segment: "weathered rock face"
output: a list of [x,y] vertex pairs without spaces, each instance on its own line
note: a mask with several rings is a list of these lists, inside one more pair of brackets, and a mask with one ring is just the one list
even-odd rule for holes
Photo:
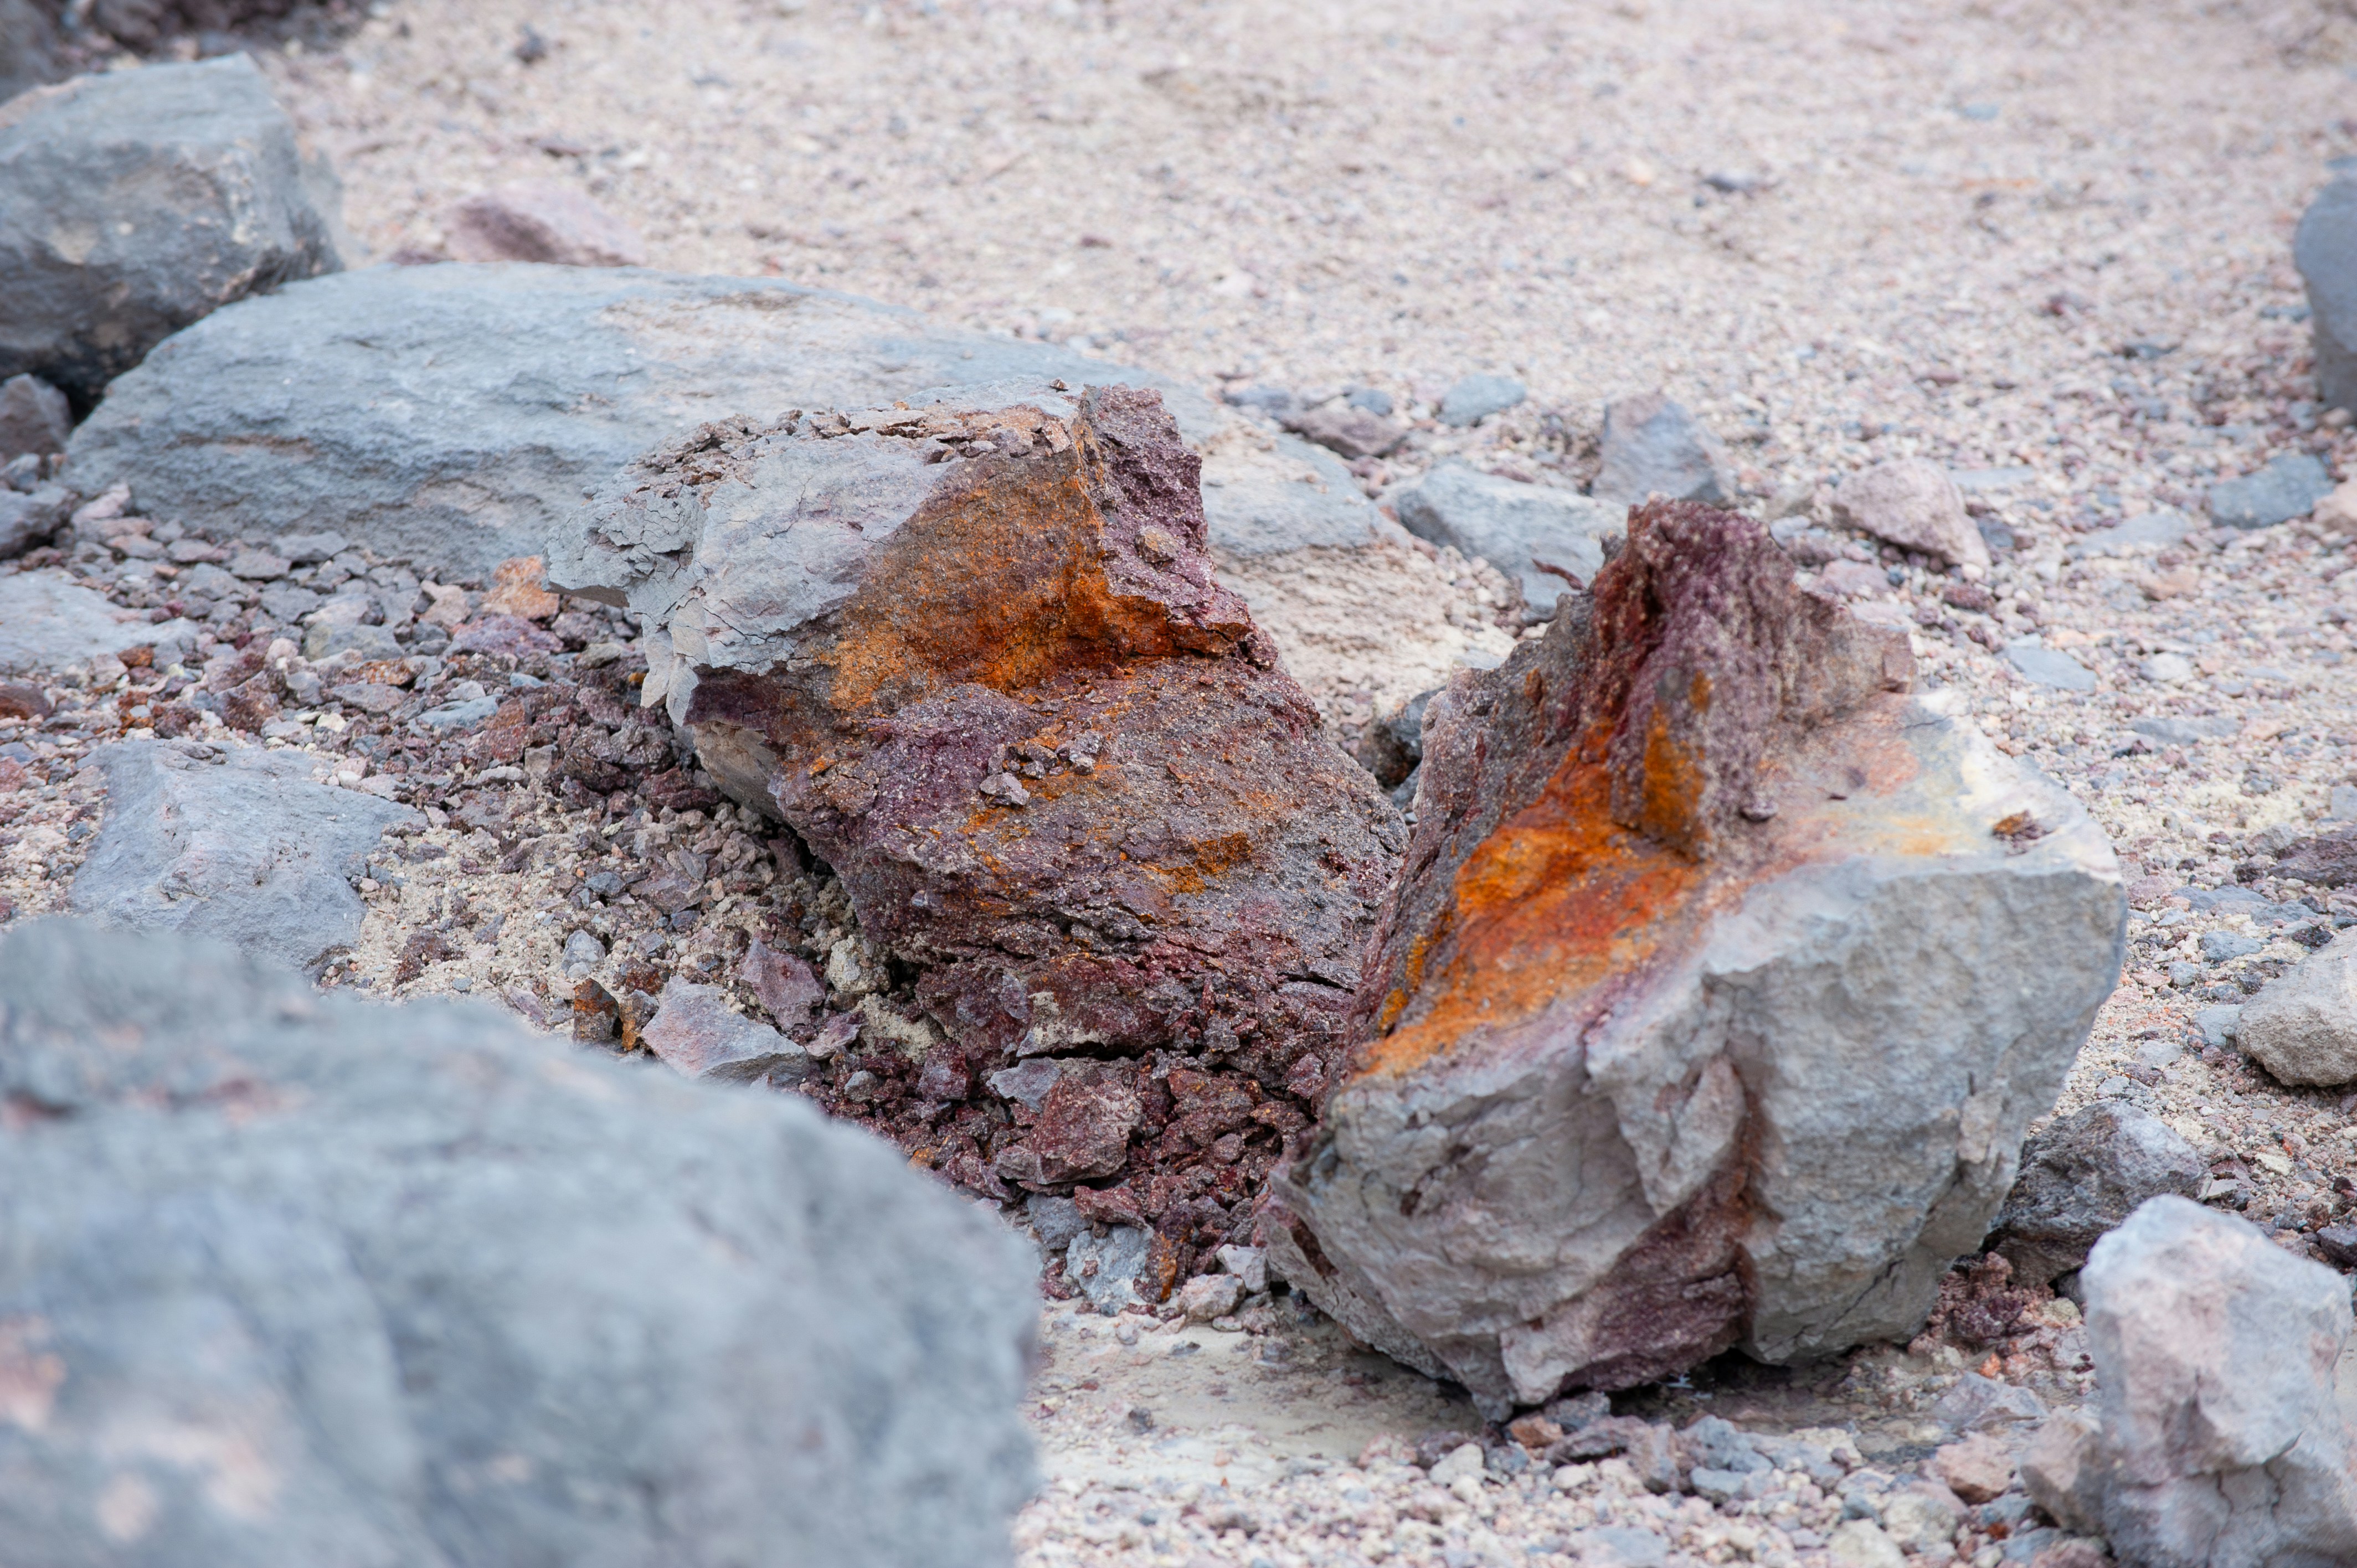
[[842,1564],[855,1568],[1007,1562],[1006,1523],[1032,1487],[1028,1444],[1017,1411],[1035,1304],[1028,1245],[905,1168],[897,1153],[784,1097],[701,1086],[533,1037],[489,1007],[389,1006],[327,995],[208,942],[115,933],[61,920],[16,929],[0,947],[0,1226],[10,1240],[0,1261],[0,1531],[12,1561],[268,1568],[337,1563]]
[[2100,1523],[2120,1561],[2162,1568],[2238,1568],[2357,1562],[2357,1447],[2335,1402],[2334,1369],[2352,1326],[2348,1283],[2324,1266],[2284,1252],[2247,1222],[2178,1197],[2155,1197],[2096,1246],[2084,1271],[2088,1334],[2098,1379],[2101,1432],[2084,1434],[2077,1455],[2067,1454],[2069,1433],[2061,1433],[2046,1467],[2072,1483],[2062,1505],[2100,1503]]
[[[488,575],[500,561],[532,554],[584,495],[650,449],[705,421],[738,416],[770,420],[790,408],[877,407],[946,387],[1153,380],[1060,349],[944,328],[907,311],[778,281],[489,263],[365,269],[298,284],[217,313],[157,349],[73,435],[70,472],[88,492],[127,482],[144,510],[228,536],[306,533],[327,528],[446,579]],[[1398,532],[1368,503],[1336,456],[1292,437],[1253,434],[1197,393],[1168,386],[1165,398],[1189,440],[1205,452],[1208,519],[1220,547],[1248,557],[1308,547],[1354,547]]]
[[2207,1177],[2207,1167],[2198,1153],[2174,1130],[2153,1115],[2118,1101],[2093,1103],[2046,1127],[2022,1148],[2020,1176],[1998,1219],[1993,1249],[2004,1254],[2020,1278],[2041,1285],[2083,1264],[2096,1240],[2117,1226],[2147,1199],[2165,1194],[2196,1197]]
[[692,728],[705,765],[739,798],[784,818],[842,878],[878,957],[915,971],[916,1019],[878,1005],[863,1025],[866,1046],[807,1090],[923,1148],[952,1176],[985,1190],[1091,1188],[1098,1217],[1157,1219],[1174,1247],[1232,1240],[1238,1211],[1327,1081],[1373,915],[1400,846],[1399,819],[1361,772],[1321,736],[1317,714],[1210,567],[1193,457],[1153,393],[1110,387],[1007,408],[952,405],[709,427],[623,473],[552,549],[552,582],[628,603],[649,628],[645,698]]
[[358,941],[366,909],[351,882],[388,826],[422,820],[405,806],[313,781],[314,759],[297,750],[221,749],[199,742],[127,741],[102,749],[92,759],[106,774],[108,811],[102,829],[70,892],[75,911],[135,929],[177,931],[218,940],[280,965],[313,972]]
[[1426,714],[1418,822],[1364,975],[1353,1021],[1360,1046],[1310,1145],[1279,1174],[1263,1230],[1284,1273],[1361,1337],[1414,1364],[1458,1378],[1492,1408],[1577,1386],[1619,1388],[1670,1373],[1734,1344],[1777,1362],[1912,1332],[1951,1260],[1976,1244],[2012,1183],[2024,1125],[2049,1106],[2120,964],[2126,907],[2109,846],[2071,798],[1904,694],[1911,675],[1904,640],[1794,586],[1791,565],[1756,524],[1694,504],[1661,502],[1631,514],[1629,545],[1547,631],[1497,671],[1462,676]]
[[325,187],[303,169],[292,126],[251,59],[241,54],[206,62],[86,76],[20,95],[0,109],[0,178],[11,194],[0,215],[0,293],[9,303],[0,320],[0,377],[37,373],[87,407],[159,341],[227,303],[340,266],[332,212],[321,210]]

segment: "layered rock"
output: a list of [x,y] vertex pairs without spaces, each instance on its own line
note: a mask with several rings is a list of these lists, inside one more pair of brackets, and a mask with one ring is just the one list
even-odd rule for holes
[[87,492],[124,482],[145,510],[228,537],[283,536],[327,528],[445,580],[487,575],[500,561],[537,553],[551,527],[623,466],[700,423],[739,415],[770,421],[790,408],[884,406],[944,388],[1113,381],[1160,386],[1189,442],[1205,456],[1208,518],[1220,548],[1240,557],[1358,545],[1397,535],[1332,454],[1288,436],[1254,431],[1197,393],[1049,345],[946,328],[905,310],[780,281],[500,263],[364,269],[300,283],[216,313],[158,348],[73,435],[70,470]]
[[2047,1110],[2120,964],[2126,906],[2109,846],[2071,797],[1911,698],[1905,640],[1795,586],[1790,564],[1756,524],[1694,503],[1654,502],[1631,515],[1629,544],[1546,632],[1497,671],[1462,676],[1426,714],[1417,823],[1352,1015],[1357,1048],[1312,1144],[1277,1176],[1263,1230],[1285,1275],[1361,1337],[1412,1364],[1458,1379],[1490,1407],[1542,1401],[1562,1387],[1619,1388],[1672,1373],[1731,1346],[1781,1362],[1913,1331],[1952,1259],[1976,1245],[2012,1184],[2025,1124]]
[[0,941],[0,1533],[13,1563],[163,1563],[202,1568],[355,1563],[823,1563],[852,1568],[1008,1562],[1007,1523],[1034,1482],[1018,1402],[1036,1300],[1026,1246],[905,1167],[898,1153],[785,1097],[712,1088],[597,1058],[472,1004],[395,1007],[318,992],[211,944],[43,921]]
[[252,60],[238,53],[213,61],[91,75],[23,94],[0,108],[0,174],[10,192],[0,223],[0,377],[36,373],[87,407],[159,341],[227,303],[341,266],[331,177],[303,165],[291,124]]
[[863,982],[862,1043],[806,1085],[823,1102],[892,1131],[954,1177],[986,1191],[1086,1189],[1095,1218],[1156,1221],[1174,1249],[1235,1239],[1239,1210],[1328,1080],[1368,933],[1401,842],[1396,813],[1320,732],[1318,715],[1210,566],[1195,459],[1153,392],[1114,387],[1005,406],[952,403],[709,426],[627,470],[587,507],[551,552],[553,582],[630,606],[648,628],[645,700],[692,729],[705,764],[737,798],[785,819],[845,882],[879,979]]

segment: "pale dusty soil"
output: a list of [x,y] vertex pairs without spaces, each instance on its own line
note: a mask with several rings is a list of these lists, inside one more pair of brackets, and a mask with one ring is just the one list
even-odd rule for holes
[[[1531,403],[1469,433],[1421,426],[1393,477],[1452,453],[1549,484],[1584,479],[1605,400],[1661,383],[1727,439],[1753,502],[1822,512],[1821,485],[1875,459],[1919,452],[1964,470],[2022,468],[1974,494],[2022,543],[1993,574],[1994,614],[1949,609],[1921,569],[1866,596],[1914,621],[1926,688],[2072,788],[2111,834],[2139,895],[2127,968],[2063,1100],[2125,1094],[2169,1116],[2287,1246],[2344,1208],[2352,1119],[2338,1093],[2283,1090],[2232,1049],[2203,1051],[2190,1019],[2298,959],[2287,942],[2170,985],[2202,931],[2241,925],[2168,906],[2173,888],[2231,883],[2249,835],[2281,823],[2309,831],[2357,763],[2348,541],[2300,524],[2120,560],[2069,558],[2084,526],[2199,499],[2204,483],[2305,447],[2347,474],[2348,435],[2314,427],[2289,228],[2331,158],[2357,150],[2348,81],[2309,12],[2022,5],[1333,5],[527,4],[395,0],[339,51],[268,62],[310,138],[339,164],[351,226],[377,252],[433,245],[450,201],[511,177],[572,181],[646,233],[658,266],[784,275],[904,303],[982,328],[1070,339],[1215,387],[1222,374],[1316,391],[1368,383],[1426,404],[1463,371],[1509,370],[1530,382]],[[1034,1412],[1050,1485],[1019,1528],[1025,1564],[1563,1562],[1575,1530],[1621,1520],[1669,1534],[1695,1560],[1815,1561],[1824,1502],[1795,1490],[1776,1517],[1631,1495],[1608,1470],[1557,1494],[1530,1477],[1437,1502],[1373,1438],[1476,1424],[1459,1399],[1300,1321],[1258,1336],[1152,1327],[1125,1346],[1115,1325],[1051,1308]],[[1439,590],[1430,562],[1372,551],[1238,583],[1343,726],[1342,693],[1413,695],[1454,661],[1481,583]],[[1724,1371],[1636,1403],[1652,1414],[1721,1409],[1766,1429],[1851,1424],[1865,1465],[1899,1476],[1936,1439],[1921,1411],[1973,1362],[1950,1347],[1877,1350],[1787,1381]],[[545,874],[468,873],[464,824],[428,834],[451,854],[375,895],[362,975],[378,985],[404,931],[456,887],[519,917],[493,950],[431,968],[409,988],[562,992]],[[0,822],[0,893],[28,912],[55,907],[99,803],[73,726],[55,723],[29,738],[43,768]],[[1969,634],[2066,646],[2099,675],[2087,695],[2029,686]],[[2228,715],[2235,736],[2125,757],[2133,719]],[[2066,1376],[2002,1360],[1995,1372],[2077,1398]],[[2162,650],[2193,660],[2191,680],[2158,683],[2139,665]],[[2354,915],[2357,902],[2264,880],[2261,890]],[[529,24],[551,47],[530,67],[509,52]]]

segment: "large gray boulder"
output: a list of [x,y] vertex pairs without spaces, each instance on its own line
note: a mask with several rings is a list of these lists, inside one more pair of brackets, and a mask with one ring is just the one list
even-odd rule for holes
[[340,266],[334,210],[323,210],[328,182],[305,169],[290,123],[251,59],[240,53],[200,64],[164,65],[83,77],[19,95],[0,109],[0,377],[37,373],[86,408],[160,340],[228,303]]
[[1331,452],[1262,431],[1189,389],[1057,348],[937,327],[912,312],[776,280],[679,275],[630,269],[498,263],[371,269],[313,280],[217,313],[159,348],[74,435],[70,470],[87,491],[127,480],[141,509],[198,528],[281,534],[327,529],[445,575],[487,575],[500,560],[541,553],[551,528],[590,492],[646,451],[703,423],[741,415],[767,421],[796,409],[861,408],[928,401],[937,389],[995,387],[1012,394],[1109,382],[1155,386],[1205,462],[1204,492],[1215,545],[1243,557],[1397,536]]
[[2096,1246],[2083,1272],[2089,1341],[2097,1373],[2100,1433],[2086,1434],[2075,1459],[2057,1454],[2044,1466],[2072,1480],[2080,1507],[2099,1505],[2101,1526],[2120,1561],[2150,1568],[2287,1568],[2357,1562],[2357,1449],[2335,1400],[2334,1371],[2352,1328],[2349,1283],[2327,1267],[2285,1252],[2247,1222],[2179,1197],[2155,1197]]
[[2181,1135],[2157,1117],[2120,1101],[2104,1101],[2059,1118],[2027,1142],[2021,1155],[2021,1172],[1998,1219],[1992,1247],[2012,1262],[2017,1278],[2042,1285],[2083,1264],[2094,1243],[2151,1197],[2167,1194],[2194,1197],[2207,1180],[2207,1165]]
[[1484,474],[1458,461],[1437,464],[1421,481],[1389,495],[1403,526],[1416,536],[1491,563],[1520,585],[1525,605],[1534,612],[1551,614],[1560,595],[1570,585],[1559,573],[1568,573],[1584,585],[1592,581],[1603,564],[1606,541],[1618,539],[1624,531],[1626,510],[1580,494]]
[[2301,218],[2295,238],[2294,259],[2303,277],[2310,305],[2316,374],[2322,400],[2328,406],[2357,409],[2357,180],[2344,176],[2325,186]]
[[1771,1363],[1818,1358],[1862,1342],[1908,1338],[1925,1318],[1953,1259],[1977,1245],[2014,1181],[2022,1133],[2052,1101],[2120,968],[2126,907],[2110,845],[2072,796],[1905,693],[1911,674],[1904,639],[1796,586],[1791,564],[1755,522],[1691,503],[1654,502],[1631,514],[1629,542],[1583,596],[1497,671],[1462,675],[1426,714],[1416,822],[1368,959],[1351,1023],[1356,1048],[1313,1133],[1275,1178],[1262,1229],[1274,1266],[1363,1341],[1466,1387],[1489,1410],[1544,1402],[1566,1387],[1633,1387],[1738,1346]]
[[214,945],[51,921],[19,929],[0,947],[0,1099],[13,1109],[0,1155],[0,1536],[11,1563],[302,1568],[328,1563],[404,1568],[719,1568],[763,1563],[886,1568],[1006,1563],[1006,1523],[1031,1487],[1028,1444],[1017,1413],[1034,1305],[1027,1246],[905,1167],[897,1154],[789,1096],[710,1087],[576,1051],[474,1004],[391,1007],[325,994]]
[[99,750],[92,758],[105,775],[107,815],[70,896],[74,911],[134,929],[179,931],[217,940],[278,964],[314,972],[358,942],[366,910],[353,884],[388,826],[423,822],[414,811],[376,797],[313,781],[315,760],[302,752],[149,739],[123,742]]

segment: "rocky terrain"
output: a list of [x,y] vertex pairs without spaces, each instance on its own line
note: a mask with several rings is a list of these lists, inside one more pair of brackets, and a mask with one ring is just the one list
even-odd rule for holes
[[[365,16],[272,7],[0,9],[9,81],[119,67],[0,107],[0,258],[24,302],[0,341],[0,952],[32,953],[58,913],[231,943],[338,999],[474,996],[586,1063],[613,1054],[867,1125],[1038,1245],[1046,1299],[1026,1414],[1049,1480],[1014,1526],[1024,1563],[2330,1562],[2357,1550],[2334,1372],[2357,1256],[2357,779],[2347,368],[2357,328],[2338,10],[1741,7],[1337,14],[927,5],[467,9],[397,0]],[[137,1540],[184,1515],[64,1459],[97,1403],[25,1452]],[[1622,904],[1607,942],[1577,921],[1612,854],[1703,871]],[[0,1390],[114,1347],[33,1337],[0,1304]],[[1710,758],[1700,780],[1547,725],[1565,692],[1586,724]],[[1815,864],[1829,869],[1786,926],[1737,918],[1740,898]],[[36,1071],[0,1124],[38,1162],[57,1098]],[[1534,992],[1500,985],[1534,943],[1605,962]],[[1577,1155],[1573,1173],[1519,1166],[1518,1103]],[[1838,1173],[1906,1155],[1909,1193],[1866,1204]],[[1868,854],[1918,876],[1883,915],[1852,876]],[[456,1539],[433,1510],[370,1516],[385,1541]],[[1691,504],[1695,542],[1625,518],[1651,495]],[[1573,1250],[1547,1202],[1618,1193]],[[935,1538],[1014,1503],[1007,1466]],[[67,260],[59,224],[141,220]],[[2264,1465],[2301,1479],[2212,1517]],[[329,1205],[304,1222],[374,1235],[368,1208]],[[1910,771],[1971,781],[1955,799],[1909,796]]]

